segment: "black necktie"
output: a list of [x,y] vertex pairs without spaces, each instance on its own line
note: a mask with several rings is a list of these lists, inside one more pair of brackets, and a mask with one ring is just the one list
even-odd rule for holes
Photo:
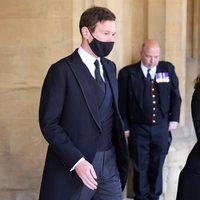
[[99,61],[97,59],[94,63],[95,67],[95,77],[96,81],[102,90],[104,93],[105,91],[105,85],[102,77],[100,73]]
[[149,81],[151,81],[151,77],[150,72],[151,69],[148,69],[147,72],[146,80]]

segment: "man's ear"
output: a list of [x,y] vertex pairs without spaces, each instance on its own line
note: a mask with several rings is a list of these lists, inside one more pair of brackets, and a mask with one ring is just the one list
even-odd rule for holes
[[81,28],[81,31],[82,35],[85,39],[89,39],[90,35],[91,35],[87,27],[86,28],[85,26]]

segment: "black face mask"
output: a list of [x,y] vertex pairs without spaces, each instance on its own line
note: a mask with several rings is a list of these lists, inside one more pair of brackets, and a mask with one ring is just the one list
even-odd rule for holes
[[89,44],[90,47],[96,56],[100,57],[104,57],[108,55],[111,51],[114,45],[114,42],[104,42],[97,40],[94,36],[93,39]]

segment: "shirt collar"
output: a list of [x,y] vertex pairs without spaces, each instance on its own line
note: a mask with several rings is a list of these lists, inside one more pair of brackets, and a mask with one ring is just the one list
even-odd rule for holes
[[96,60],[96,58],[92,56],[88,53],[81,47],[79,47],[78,52],[82,60],[86,65],[87,66],[91,66],[89,65],[94,64],[95,60]]
[[90,72],[93,77],[95,77],[94,73],[95,67],[94,63],[96,59],[99,61],[100,65],[100,72],[103,78],[103,69],[100,59],[100,57],[96,58],[92,56],[88,53],[80,46],[78,49],[78,54],[80,55],[81,59],[85,65],[86,65]]
[[[154,79],[156,72],[157,66],[154,66],[149,69],[151,69],[150,72],[152,79]],[[147,71],[149,68],[143,65],[142,61],[141,63],[141,70],[142,70],[145,77],[146,77],[147,73]]]

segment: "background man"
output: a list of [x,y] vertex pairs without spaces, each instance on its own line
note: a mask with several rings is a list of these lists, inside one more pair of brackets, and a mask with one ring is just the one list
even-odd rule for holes
[[125,125],[125,134],[129,139],[129,146],[131,158],[133,159],[134,180],[133,187],[134,185],[135,200],[158,200],[162,192],[162,170],[165,158],[171,142],[171,135],[170,131],[176,128],[179,120],[181,100],[178,85],[178,80],[172,64],[168,62],[159,61],[160,57],[160,50],[159,43],[154,40],[146,40],[142,46],[141,53],[141,62],[124,67],[119,73],[119,103],[120,109]]

